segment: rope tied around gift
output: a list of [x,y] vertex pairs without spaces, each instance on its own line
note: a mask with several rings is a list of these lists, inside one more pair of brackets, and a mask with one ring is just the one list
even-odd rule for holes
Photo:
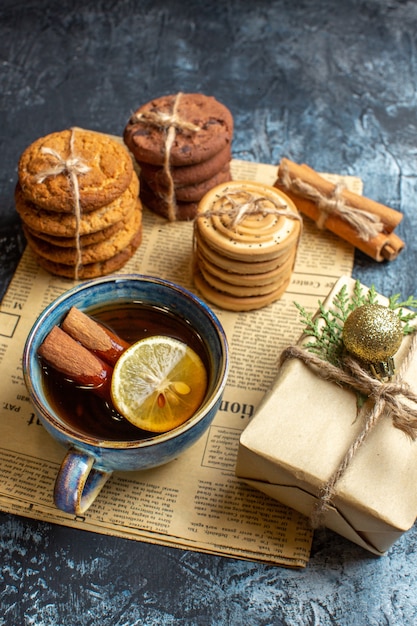
[[[227,217],[231,218],[230,227],[234,229],[248,216],[260,215],[264,216],[269,215],[273,215],[279,217],[287,217],[291,219],[299,221],[302,226],[302,219],[299,213],[292,212],[285,203],[279,203],[270,198],[256,196],[243,190],[235,193],[226,193],[218,198],[218,202],[222,205],[220,209],[210,209],[197,214],[197,219],[203,218],[220,217]],[[245,198],[244,202],[235,199],[236,197],[241,198],[242,194]],[[229,202],[229,207],[223,206]],[[272,206],[266,206],[266,203],[272,204]]]
[[284,165],[280,165],[278,176],[278,180],[280,184],[285,189],[292,192],[301,197],[313,201],[317,207],[319,212],[319,216],[316,222],[317,226],[321,229],[325,228],[325,223],[330,215],[335,215],[341,218],[352,227],[363,241],[368,241],[376,236],[384,230],[384,225],[378,216],[368,211],[360,210],[350,206],[346,203],[342,195],[345,186],[341,183],[336,184],[330,196],[323,194],[312,185],[298,178],[292,178],[289,173],[288,168]]
[[189,131],[193,133],[201,130],[201,127],[193,123],[183,119],[178,114],[178,110],[181,98],[183,94],[180,91],[175,97],[172,112],[168,113],[161,111],[147,111],[140,113],[135,113],[131,118],[131,123],[142,122],[150,125],[164,131],[166,135],[164,150],[164,158],[163,169],[168,181],[168,192],[165,197],[168,205],[168,217],[169,221],[175,221],[176,217],[176,208],[175,187],[170,166],[170,158],[172,147],[176,137],[177,131]]
[[[413,392],[407,383],[403,382],[402,377],[408,366],[409,361],[417,346],[417,333],[414,332],[407,355],[403,362],[394,382],[384,382],[372,376],[352,357],[346,356],[343,362],[343,369],[325,361],[316,355],[299,346],[290,346],[283,351],[280,361],[281,365],[289,358],[296,358],[300,360],[306,365],[312,367],[317,375],[323,379],[355,390],[366,396],[373,401],[373,406],[366,415],[363,427],[357,438],[351,444],[337,468],[319,491],[317,503],[310,517],[310,522],[313,528],[319,527],[322,523],[324,514],[335,494],[337,485],[349,467],[356,453],[363,444],[371,431],[385,412],[392,420],[393,426],[402,431],[414,441],[417,437],[417,394]],[[412,403],[414,407],[408,405],[404,401]]]
[[74,274],[75,281],[78,279],[79,269],[82,264],[82,254],[80,240],[80,230],[81,212],[79,182],[78,177],[89,172],[91,168],[78,156],[74,154],[75,128],[70,128],[69,157],[65,159],[62,155],[52,148],[44,146],[40,149],[41,153],[52,156],[57,161],[56,164],[38,173],[35,178],[37,183],[42,183],[48,178],[57,176],[62,173],[67,176],[69,180],[74,204],[74,214],[76,222],[76,258]]

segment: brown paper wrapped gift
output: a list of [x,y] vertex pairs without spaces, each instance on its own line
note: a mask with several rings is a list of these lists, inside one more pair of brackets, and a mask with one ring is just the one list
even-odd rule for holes
[[[363,430],[365,417],[357,413],[357,395],[351,388],[346,388],[317,376],[313,369],[296,357],[284,361],[276,380],[262,402],[251,422],[241,435],[236,471],[238,477],[273,498],[310,517],[314,514],[318,501],[318,495],[338,468],[350,447]],[[403,533],[411,528],[417,516],[417,442],[394,425],[388,410],[384,409],[380,419],[370,431],[355,453],[342,477],[335,486],[332,498],[322,514],[321,521],[324,525],[375,554],[383,554]],[[410,354],[411,334],[403,339],[395,358],[396,367],[405,369],[402,379],[415,394],[417,385],[417,351]],[[352,291],[355,281],[343,276],[336,284],[323,305],[328,308],[344,283]],[[383,305],[387,300],[381,297],[380,301]]]

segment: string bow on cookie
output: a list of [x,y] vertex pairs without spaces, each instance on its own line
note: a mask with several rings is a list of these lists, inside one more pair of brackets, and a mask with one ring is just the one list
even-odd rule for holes
[[235,193],[226,193],[218,198],[218,202],[221,206],[217,209],[210,209],[198,214],[196,218],[211,217],[227,217],[231,218],[230,227],[234,229],[247,217],[257,215],[265,216],[271,214],[275,216],[282,216],[297,220],[302,221],[301,216],[297,213],[295,213],[288,208],[286,204],[274,202],[272,198],[259,197],[245,191],[240,191]]
[[58,163],[37,174],[35,179],[38,184],[42,183],[48,178],[57,176],[62,173],[69,178],[74,204],[74,213],[76,221],[76,260],[74,277],[77,281],[80,266],[82,265],[82,257],[80,241],[80,223],[81,217],[80,194],[78,177],[89,172],[91,168],[78,156],[74,155],[75,130],[72,128],[70,132],[69,157],[65,160],[58,152],[52,148],[45,146],[41,148],[41,153],[52,156]]
[[66,174],[70,177],[73,188],[77,190],[78,198],[79,196],[78,175],[87,173],[91,168],[84,163],[80,158],[71,156],[67,159],[63,159],[61,155],[53,149],[48,147],[42,147],[40,151],[44,154],[48,154],[52,156],[57,160],[57,164],[42,172],[36,176],[36,183],[42,183],[47,178],[61,174],[61,173]]
[[170,168],[170,158],[172,147],[174,143],[177,131],[183,131],[198,132],[201,127],[183,119],[178,115],[178,110],[181,98],[183,94],[180,92],[176,95],[171,114],[163,111],[148,111],[134,114],[131,119],[131,123],[142,122],[160,129],[166,132],[163,168],[167,178],[168,182],[167,205],[168,203],[168,219],[175,222],[176,216],[176,208],[175,187]]

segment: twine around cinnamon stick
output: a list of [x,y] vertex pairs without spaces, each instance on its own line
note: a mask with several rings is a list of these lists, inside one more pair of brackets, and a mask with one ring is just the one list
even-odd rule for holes
[[74,274],[75,281],[78,279],[79,271],[82,264],[82,254],[80,240],[80,227],[81,215],[80,196],[78,176],[85,174],[91,169],[80,157],[74,154],[75,128],[70,128],[69,156],[66,160],[58,152],[51,148],[45,146],[40,149],[42,153],[52,156],[56,161],[56,165],[52,166],[37,174],[36,179],[36,183],[42,183],[45,179],[62,174],[68,176],[74,203],[74,214],[76,222],[76,258]]
[[[355,455],[383,414],[387,411],[395,427],[401,430],[414,441],[417,437],[417,394],[413,392],[407,383],[403,382],[402,377],[408,366],[409,361],[417,346],[417,333],[414,333],[407,355],[401,365],[394,382],[383,382],[373,377],[365,370],[352,357],[346,357],[344,361],[344,369],[337,367],[299,346],[290,346],[283,351],[280,361],[281,365],[288,359],[297,358],[307,365],[314,368],[314,372],[321,378],[347,387],[367,396],[373,403],[372,409],[365,416],[363,428],[357,438],[353,441],[339,465],[318,493],[318,500],[310,516],[310,522],[313,528],[319,527],[322,523],[325,512],[336,492],[337,485],[348,469]],[[415,405],[414,409],[402,401],[407,400]]]
[[330,214],[336,214],[354,228],[360,238],[366,241],[376,236],[384,230],[384,224],[375,214],[348,206],[342,196],[342,192],[344,188],[342,184],[335,185],[332,194],[328,196],[323,194],[312,185],[298,178],[292,179],[289,174],[288,169],[284,163],[279,170],[279,182],[282,187],[314,202],[318,208],[319,212],[319,216],[316,222],[317,226],[321,229],[325,228],[325,223]]
[[178,111],[180,100],[183,94],[180,91],[175,98],[171,115],[162,111],[148,111],[134,114],[131,119],[131,123],[140,122],[147,123],[166,132],[166,137],[164,149],[164,158],[163,169],[168,181],[168,192],[166,197],[168,205],[168,217],[169,221],[175,221],[176,217],[176,207],[175,186],[170,167],[170,156],[172,147],[178,130],[194,132],[201,130],[199,126],[180,118]]
[[402,213],[350,190],[342,184],[335,185],[305,164],[300,165],[284,158],[280,162],[274,186],[286,193],[296,205],[299,211],[317,223],[320,227],[324,227],[378,262],[394,260],[405,247],[404,241],[394,232],[403,217]]

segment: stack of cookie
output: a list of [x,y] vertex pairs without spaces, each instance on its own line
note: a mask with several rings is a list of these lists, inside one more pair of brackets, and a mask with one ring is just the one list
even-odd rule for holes
[[214,98],[197,93],[189,94],[178,93],[156,99],[141,106],[132,116],[124,130],[124,141],[136,160],[140,169],[141,199],[147,207],[171,221],[193,219],[196,215],[198,203],[205,193],[214,186],[231,179],[230,166],[233,131],[233,118],[231,112]]
[[291,278],[301,229],[301,219],[293,202],[282,192],[272,187],[260,183],[244,181],[233,181],[216,187],[207,193],[199,204],[194,235],[194,283],[205,298],[221,308],[236,311],[247,311],[260,308],[280,298],[287,288]]
[[15,193],[16,208],[21,218],[28,244],[33,251],[40,266],[53,274],[74,279],[87,279],[111,273],[118,270],[128,261],[140,244],[142,235],[142,209],[139,197],[139,180],[133,168],[132,160],[124,145],[106,135],[80,129],[69,129],[39,138],[24,151],[20,158],[18,166],[18,182]]

